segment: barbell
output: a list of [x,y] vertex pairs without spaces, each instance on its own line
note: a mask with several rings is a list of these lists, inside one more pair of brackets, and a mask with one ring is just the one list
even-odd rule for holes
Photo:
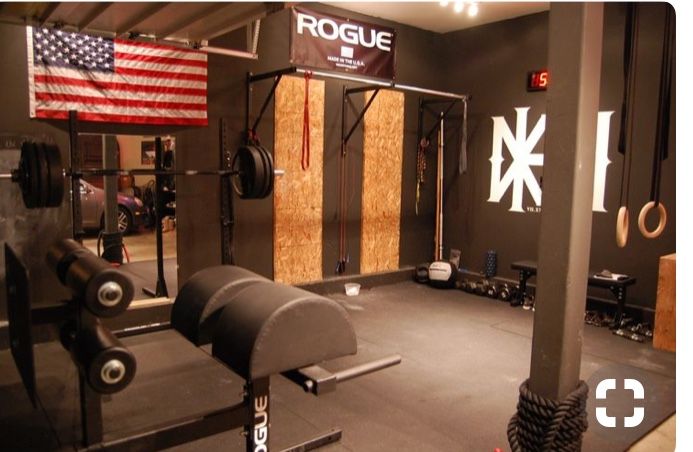
[[17,168],[8,173],[0,173],[0,179],[8,179],[20,186],[24,203],[27,208],[32,209],[51,207],[58,207],[62,204],[65,178],[81,178],[85,176],[135,176],[142,175],[165,176],[203,176],[232,177],[234,190],[243,199],[261,199],[266,197],[273,191],[274,177],[284,175],[284,170],[275,170],[271,153],[263,147],[258,145],[242,146],[237,150],[230,170],[168,170],[146,169],[78,169],[70,171],[63,168],[60,150],[55,144],[24,142],[22,146],[19,164]]

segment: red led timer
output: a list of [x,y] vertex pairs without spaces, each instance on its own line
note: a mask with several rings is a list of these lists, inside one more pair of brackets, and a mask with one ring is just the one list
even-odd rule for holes
[[528,73],[527,86],[527,91],[541,91],[546,90],[548,85],[549,79],[549,75],[547,70],[539,70],[537,71],[532,71]]

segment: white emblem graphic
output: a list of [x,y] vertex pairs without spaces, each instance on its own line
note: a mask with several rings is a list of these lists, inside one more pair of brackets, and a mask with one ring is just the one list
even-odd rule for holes
[[[514,108],[517,116],[514,134],[503,116],[492,117],[494,125],[491,161],[492,166],[489,202],[499,202],[512,184],[512,201],[510,211],[523,212],[523,191],[526,186],[536,206],[541,206],[541,188],[531,168],[533,166],[543,166],[544,155],[532,152],[545,131],[546,117],[543,113],[527,136],[527,119],[529,107]],[[606,212],[604,201],[606,174],[607,167],[611,162],[608,158],[608,146],[610,122],[613,111],[598,112],[597,136],[595,152],[595,168],[593,206],[593,211]],[[507,145],[512,161],[505,174],[501,174],[503,158],[503,144]]]

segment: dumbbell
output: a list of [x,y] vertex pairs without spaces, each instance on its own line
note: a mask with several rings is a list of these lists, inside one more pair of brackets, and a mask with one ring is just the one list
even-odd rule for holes
[[95,323],[77,330],[74,321],[70,321],[63,326],[60,333],[61,344],[70,351],[73,361],[77,366],[91,388],[95,391],[102,394],[111,394],[121,391],[130,384],[136,374],[136,363],[134,355],[96,318]]
[[429,279],[429,263],[423,263],[418,265],[415,269],[414,276],[414,280],[419,283],[428,283]]
[[60,281],[71,289],[76,298],[82,301],[90,312],[98,317],[113,317],[119,315],[127,309],[134,296],[134,288],[131,279],[108,262],[94,254],[73,240],[67,239],[56,244],[50,248],[47,257],[48,263],[55,271]]
[[495,283],[489,282],[488,286],[487,286],[485,294],[487,297],[495,299],[498,298],[498,288]]
[[488,280],[483,280],[478,282],[477,282],[474,289],[474,293],[482,296],[486,295],[489,285],[489,284]]
[[515,285],[504,283],[498,288],[498,298],[504,302],[508,302],[515,298],[519,288]]
[[459,283],[458,288],[463,291],[467,292],[468,290],[469,281],[466,279],[461,280],[463,281],[459,281]]
[[475,281],[465,280],[465,281],[462,288],[465,292],[473,294],[475,291],[477,283]]

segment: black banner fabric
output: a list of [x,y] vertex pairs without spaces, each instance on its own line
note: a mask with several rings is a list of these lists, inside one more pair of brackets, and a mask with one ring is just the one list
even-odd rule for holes
[[319,13],[295,6],[292,10],[291,39],[291,63],[298,66],[304,66],[388,79],[395,79],[395,29],[361,22],[349,19]]

